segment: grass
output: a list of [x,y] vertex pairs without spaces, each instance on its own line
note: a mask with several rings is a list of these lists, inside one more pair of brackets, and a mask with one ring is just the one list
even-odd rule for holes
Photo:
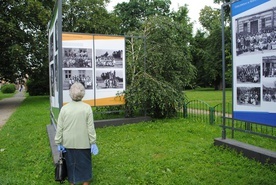
[[[200,185],[258,185],[263,184],[268,185],[272,185],[276,184],[276,165],[262,165],[254,160],[250,160],[232,151],[213,146],[213,139],[220,136],[221,130],[218,126],[214,126],[198,121],[187,119],[169,119],[165,120],[114,127],[99,128],[96,130],[98,138],[97,141],[100,152],[97,156],[93,156],[93,185]],[[54,169],[46,127],[50,123],[49,112],[49,98],[45,96],[38,97],[27,97],[18,109],[10,118],[0,131],[0,185],[12,185],[16,184],[29,185],[53,185],[57,184],[54,180]],[[268,144],[275,146],[275,141]],[[252,139],[248,136],[247,140]]]
[[14,96],[17,92],[13,93],[2,93],[0,90],[0,100],[4,99],[5,98],[9,98]]
[[[223,95],[223,91],[219,90],[215,91],[213,89],[207,88],[204,88],[200,89],[188,90],[184,91],[185,95],[187,96],[189,101],[194,100],[200,100],[205,102],[211,106],[215,106],[218,104],[222,103]],[[225,94],[225,98],[226,102],[232,102],[232,90],[230,89],[226,89]]]

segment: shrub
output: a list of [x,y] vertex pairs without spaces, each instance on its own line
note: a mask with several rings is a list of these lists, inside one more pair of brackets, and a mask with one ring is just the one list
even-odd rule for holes
[[16,89],[16,88],[14,84],[4,84],[1,88],[1,92],[5,94],[6,93],[14,93]]
[[30,96],[34,96],[45,95],[49,95],[49,84],[46,82],[42,80],[32,80],[32,79],[27,81],[27,92],[28,92]]

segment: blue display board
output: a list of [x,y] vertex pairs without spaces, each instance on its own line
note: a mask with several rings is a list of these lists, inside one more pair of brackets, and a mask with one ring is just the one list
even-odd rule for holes
[[276,126],[276,0],[241,0],[231,4],[232,20],[232,31],[233,63],[233,119],[263,124],[265,125]]

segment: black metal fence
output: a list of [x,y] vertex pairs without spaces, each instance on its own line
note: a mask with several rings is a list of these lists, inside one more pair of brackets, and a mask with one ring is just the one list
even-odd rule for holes
[[[200,100],[192,100],[187,102],[183,105],[183,106],[182,110],[184,118],[188,118],[200,120],[208,123],[220,126],[223,126],[223,105],[222,103],[218,104],[215,106],[211,106],[205,102]],[[226,103],[225,108],[225,128],[228,129],[232,130],[232,137],[234,137],[234,131],[237,131],[249,133],[258,135],[274,139],[276,139],[276,127],[255,123],[248,122],[237,120],[232,119],[232,104],[228,103]]]

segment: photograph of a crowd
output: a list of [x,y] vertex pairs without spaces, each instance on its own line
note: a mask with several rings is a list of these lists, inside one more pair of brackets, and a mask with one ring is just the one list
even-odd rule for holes
[[92,49],[86,48],[63,48],[63,68],[92,68]]
[[96,67],[99,68],[107,68],[111,67],[118,68],[123,68],[123,50],[111,50],[97,49],[96,52]]
[[237,66],[237,83],[260,83],[260,73],[261,71],[260,64],[249,64],[247,65],[243,65]]
[[266,78],[276,77],[276,56],[267,56],[262,58],[263,62],[263,76]]
[[255,106],[259,106],[261,105],[260,98],[260,87],[237,87],[237,104],[240,105]]
[[122,70],[97,70],[96,73],[96,88],[99,89],[111,89],[109,88],[117,89],[121,89],[124,87],[124,83],[123,72]]
[[274,16],[276,13],[276,7],[254,14],[249,15],[236,19],[236,54],[237,56],[242,55],[248,53],[262,53],[267,52],[272,50],[276,50],[276,17]]
[[86,90],[87,89],[93,89],[93,74],[92,70],[64,70],[63,73],[63,90],[69,90],[71,87],[75,82],[79,82],[82,83]]

